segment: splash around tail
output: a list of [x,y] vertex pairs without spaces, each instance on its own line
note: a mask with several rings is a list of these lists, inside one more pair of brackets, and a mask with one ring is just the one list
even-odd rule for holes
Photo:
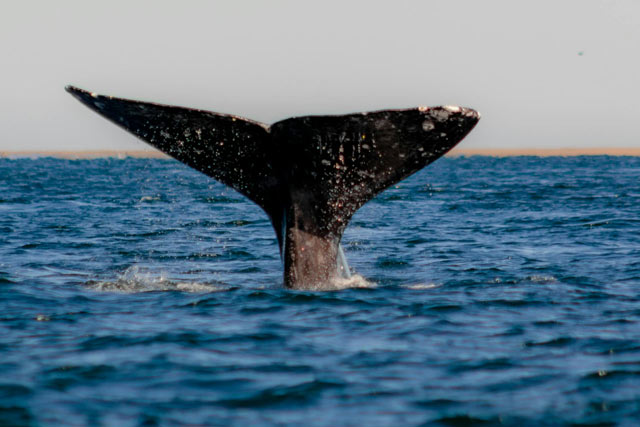
[[167,291],[174,291],[194,293],[204,293],[224,291],[228,288],[220,285],[198,282],[174,281],[169,279],[163,274],[146,270],[134,265],[128,268],[117,277],[115,281],[90,281],[84,286],[88,289],[99,292],[126,293],[158,292]]

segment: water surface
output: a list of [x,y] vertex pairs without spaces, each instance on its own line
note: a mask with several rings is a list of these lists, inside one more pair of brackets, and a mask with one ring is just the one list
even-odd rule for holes
[[56,159],[0,159],[0,425],[156,425],[231,424],[390,425],[434,423],[444,425],[494,424],[519,425],[562,424],[634,424],[640,411],[640,158],[599,156],[562,158],[445,158],[378,196],[355,215],[342,241],[352,269],[370,285],[329,292],[284,290],[276,238],[264,213],[237,193],[174,161],[155,159],[60,160]]

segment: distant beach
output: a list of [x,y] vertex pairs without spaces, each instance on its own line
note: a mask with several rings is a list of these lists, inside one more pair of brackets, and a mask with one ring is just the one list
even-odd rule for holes
[[518,156],[535,156],[542,157],[557,156],[566,157],[587,155],[588,156],[606,155],[615,156],[640,156],[640,148],[624,147],[570,148],[560,148],[554,149],[542,148],[538,149],[534,148],[512,149],[488,148],[462,148],[455,148],[446,155],[451,156],[472,156],[476,155],[485,156],[503,157]]
[[133,157],[134,158],[170,158],[167,155],[157,150],[89,150],[83,151],[41,150],[17,150],[13,151],[0,151],[0,158],[14,158],[49,157],[67,159],[85,159],[108,158],[112,157],[119,158]]
[[[487,148],[462,148],[454,148],[447,156],[488,156],[499,157],[522,156],[537,156],[541,157],[558,156],[567,157],[571,156],[594,155],[627,156],[640,156],[640,148],[623,147],[613,148],[608,147],[586,148],[567,148],[549,149],[545,148],[537,149],[533,148],[513,149]],[[156,150],[97,150],[89,151],[21,150],[0,151],[0,158],[50,157],[68,159],[89,159],[114,157],[121,158],[131,157],[136,158],[169,158],[163,153]]]

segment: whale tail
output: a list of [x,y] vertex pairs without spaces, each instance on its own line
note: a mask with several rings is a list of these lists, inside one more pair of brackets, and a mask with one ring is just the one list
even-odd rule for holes
[[464,138],[479,120],[479,114],[471,109],[452,106],[390,110],[334,116],[311,116],[290,118],[268,125],[231,115],[105,96],[69,86],[65,89],[87,106],[168,155],[238,191],[258,205],[267,213],[275,230],[284,264],[284,282],[287,287],[308,288],[330,282],[340,268],[345,268],[339,245],[343,233],[353,214],[365,203],[386,188],[416,172],[443,155]]

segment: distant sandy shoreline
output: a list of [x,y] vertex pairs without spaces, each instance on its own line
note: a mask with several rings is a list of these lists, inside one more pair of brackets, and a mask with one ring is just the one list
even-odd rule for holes
[[[523,156],[538,156],[542,157],[557,156],[609,155],[614,156],[640,156],[640,148],[616,148],[605,147],[601,148],[570,148],[548,149],[532,149],[528,148],[522,149],[474,149],[456,148],[446,155],[452,157],[480,155],[484,156],[500,157]],[[66,151],[16,150],[14,151],[0,151],[0,158],[23,158],[50,157],[68,159],[124,158],[128,157],[139,158],[170,158],[158,150],[118,150]]]

